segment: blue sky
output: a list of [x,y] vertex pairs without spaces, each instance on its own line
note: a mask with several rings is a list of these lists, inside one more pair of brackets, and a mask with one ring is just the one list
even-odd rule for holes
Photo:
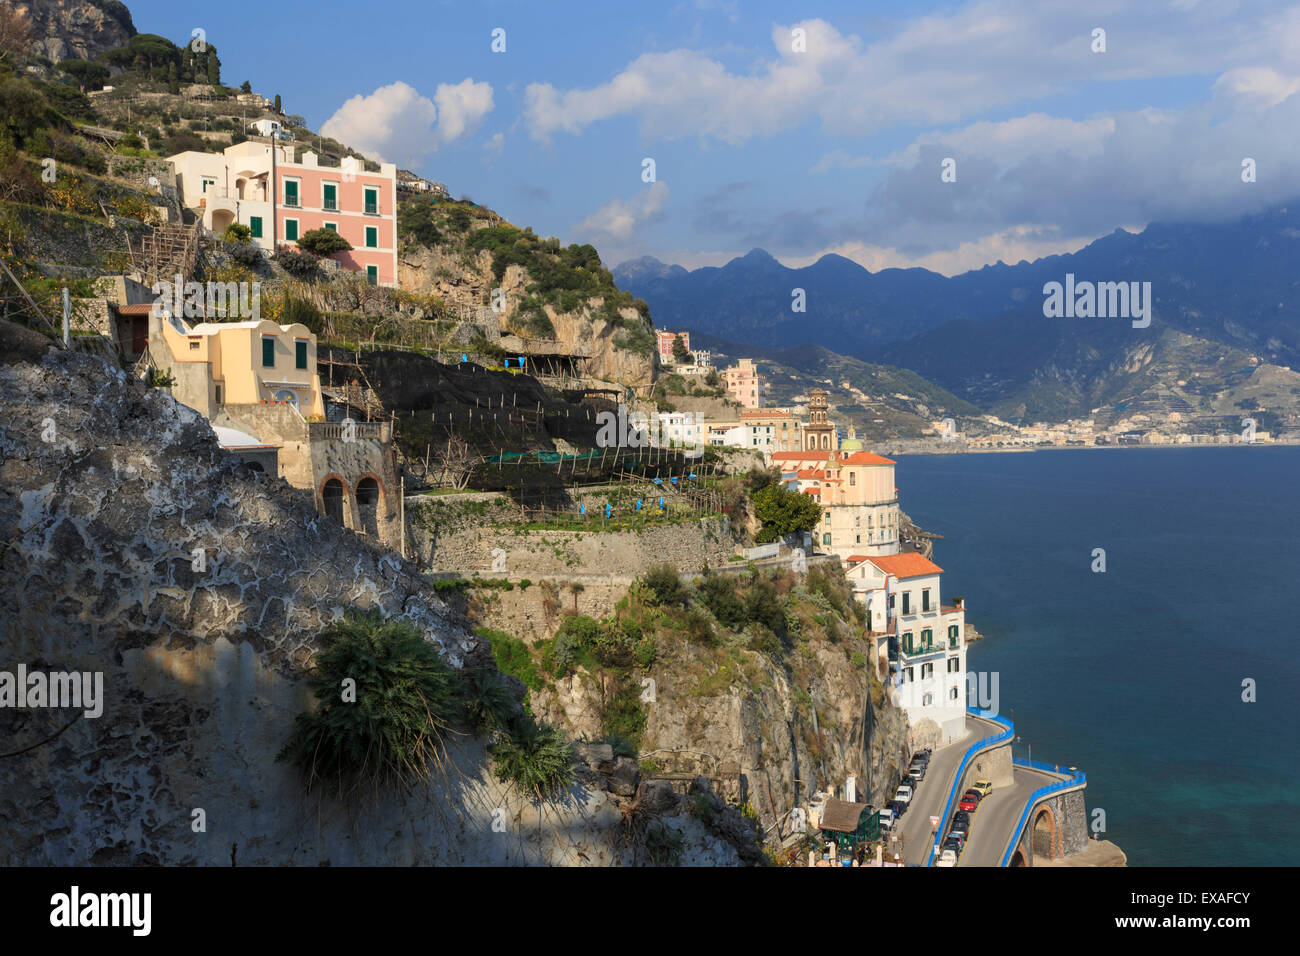
[[[1118,227],[1137,229],[1154,219],[1231,217],[1300,195],[1300,5],[1222,0],[920,2],[791,4],[684,0],[675,4],[328,2],[305,6],[231,0],[198,14],[162,0],[129,3],[137,29],[182,41],[200,26],[221,53],[224,81],[283,96],[285,109],[366,153],[416,170],[542,234],[595,243],[608,265],[645,254],[689,266],[721,263],[758,245],[794,266],[836,251],[872,268],[920,265],[946,273],[1071,250]],[[641,181],[644,157],[655,159],[656,183]],[[956,182],[941,182],[941,164],[955,159]],[[1242,183],[1241,162],[1256,162],[1256,182]],[[505,53],[490,49],[495,28],[505,29]],[[1096,28],[1105,29],[1105,52],[1094,51]]]

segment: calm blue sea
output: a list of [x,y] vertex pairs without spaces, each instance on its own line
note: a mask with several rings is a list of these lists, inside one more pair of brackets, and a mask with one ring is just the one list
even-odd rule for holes
[[[970,621],[987,637],[969,652],[970,669],[1000,674],[1000,710],[1013,718],[1021,738],[1016,754],[1078,766],[1088,774],[1087,807],[1105,810],[1106,836],[1127,851],[1130,865],[1295,865],[1300,830],[1300,447],[1188,449],[1055,450],[1030,453],[900,457],[896,473],[901,506],[922,528],[945,535],[935,543],[935,560],[944,570],[944,601],[964,595]],[[1257,681],[1257,703],[1242,703],[1244,678]],[[1106,573],[1091,571],[1095,548],[1105,548]]]

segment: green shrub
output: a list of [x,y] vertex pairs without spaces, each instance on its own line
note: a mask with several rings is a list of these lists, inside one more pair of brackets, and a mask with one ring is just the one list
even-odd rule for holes
[[652,594],[653,603],[662,606],[682,605],[686,600],[686,592],[681,583],[677,568],[664,562],[650,568],[642,579],[645,586]]
[[502,672],[518,678],[531,690],[541,690],[544,684],[528,649],[523,641],[502,631],[484,627],[480,627],[474,632],[489,641],[498,666]]
[[645,837],[645,847],[652,864],[659,866],[675,866],[679,864],[684,850],[684,837],[679,831],[660,821],[647,829]]
[[322,648],[315,657],[315,670],[307,683],[320,705],[317,710],[297,715],[291,737],[277,757],[298,767],[309,791],[322,784],[332,785],[342,797],[367,787],[375,790],[408,786],[440,764],[443,756],[442,732],[459,703],[451,670],[413,624],[401,618],[384,618],[381,614],[353,612],[321,635]]
[[505,728],[517,709],[517,703],[509,687],[497,671],[487,668],[474,668],[462,674],[461,697],[463,717],[466,725],[472,732],[479,733]]
[[572,782],[574,773],[574,754],[572,745],[557,728],[548,723],[534,721],[531,717],[525,716],[512,721],[509,733],[501,733],[490,747],[494,771],[499,780],[511,783],[535,798],[541,799],[566,787]]
[[224,231],[222,235],[222,239],[229,243],[242,244],[250,242],[252,238],[252,231],[249,226],[239,223],[231,223]]
[[310,230],[302,234],[297,241],[299,248],[319,256],[327,256],[333,253],[352,250],[353,248],[349,241],[333,229],[323,227]]
[[653,664],[657,657],[657,646],[654,638],[650,637],[638,641],[634,650],[634,658],[637,666],[644,670],[648,670]]
[[737,593],[734,582],[729,575],[714,574],[704,578],[698,586],[697,593],[700,600],[723,626],[734,629],[741,629],[747,621],[746,608]]

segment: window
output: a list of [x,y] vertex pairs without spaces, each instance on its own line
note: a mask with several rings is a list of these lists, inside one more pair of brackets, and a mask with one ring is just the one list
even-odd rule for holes
[[286,179],[284,183],[285,196],[284,201],[284,205],[291,207],[299,207],[299,181]]
[[337,197],[337,185],[333,183],[323,183],[322,208],[325,210],[338,210]]
[[853,487],[856,483],[856,472],[850,471],[849,476],[849,485]]
[[911,613],[910,591],[904,591],[903,596],[902,612],[905,616]]
[[904,632],[902,640],[903,649],[905,653],[911,653],[913,650],[913,636],[911,632]]
[[378,285],[378,267],[374,265],[370,265],[366,267],[367,279],[370,285]]
[[958,700],[958,688],[955,686],[950,689],[949,694],[949,700]]
[[922,706],[929,706],[933,704],[934,697],[933,693],[924,693],[922,700]]
[[219,383],[214,386],[215,390],[215,403],[218,405],[222,404],[222,387]]
[[364,211],[366,214],[377,215],[379,211],[378,189],[373,187],[364,187]]
[[297,241],[298,237],[298,220],[294,219],[285,219],[285,240]]
[[338,227],[336,222],[323,222],[323,228],[338,232]]
[[960,672],[960,658],[955,656],[949,658],[947,662],[947,673],[956,673]]
[[928,649],[933,646],[932,630],[928,628],[921,630],[921,640],[922,646]]
[[199,350],[201,344],[200,340],[196,339],[190,339],[189,342],[189,350]]
[[859,534],[855,535],[855,543],[861,543],[861,536],[862,535]]
[[304,340],[295,340],[295,366],[297,369],[304,370],[308,368],[308,342]]
[[378,232],[377,227],[367,226],[365,229],[365,248],[378,248]]
[[828,546],[831,544],[831,533],[823,533],[823,545]]
[[921,665],[921,678],[924,680],[932,676],[934,667],[933,663],[926,663]]
[[930,589],[927,588],[922,590],[922,610],[927,611],[931,610],[931,604]]
[[948,627],[948,640],[951,647],[959,646],[960,642],[958,625],[954,624]]
[[275,337],[265,336],[262,339],[262,363],[263,367],[274,367],[275,363]]
[[914,679],[913,668],[911,667],[903,668],[902,677],[902,683],[911,683]]
[[252,238],[262,238],[263,234],[263,221],[261,216],[252,216],[249,220],[249,225],[251,232]]

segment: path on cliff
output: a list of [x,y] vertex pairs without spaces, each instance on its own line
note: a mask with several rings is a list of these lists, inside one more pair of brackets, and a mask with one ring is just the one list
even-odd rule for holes
[[1011,831],[1018,821],[1030,796],[1036,790],[1064,778],[1064,776],[1019,766],[1014,766],[1014,786],[997,788],[982,801],[972,816],[969,840],[959,858],[958,865],[964,867],[995,867],[1000,865],[1001,858],[1011,837]]
[[[1003,729],[1000,725],[968,714],[966,721],[967,732],[962,738],[932,752],[929,769],[903,819],[904,857],[907,863],[924,864],[933,845],[933,838],[929,817],[942,815],[958,767],[967,750],[977,741],[997,734]],[[940,820],[941,826],[947,822]]]

